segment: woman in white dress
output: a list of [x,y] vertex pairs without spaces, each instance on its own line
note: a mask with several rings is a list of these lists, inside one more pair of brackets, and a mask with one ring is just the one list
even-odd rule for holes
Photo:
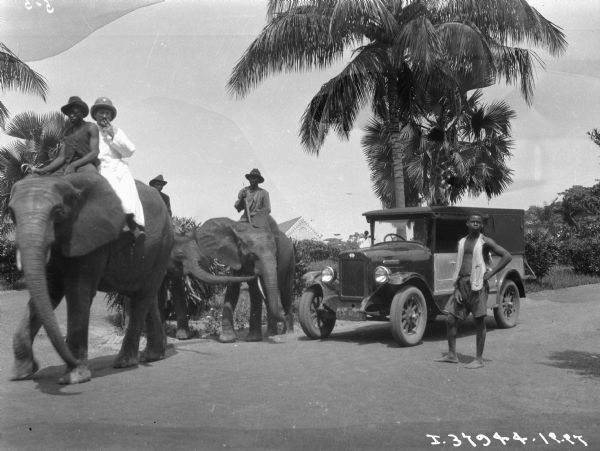
[[111,100],[105,97],[99,97],[91,108],[91,115],[98,125],[99,131],[99,157],[100,162],[99,171],[101,175],[105,177],[120,199],[126,216],[127,226],[137,240],[144,232],[145,225],[143,208],[136,188],[134,179],[124,158],[130,157],[135,151],[135,147],[122,130],[111,124],[117,115],[117,111]]

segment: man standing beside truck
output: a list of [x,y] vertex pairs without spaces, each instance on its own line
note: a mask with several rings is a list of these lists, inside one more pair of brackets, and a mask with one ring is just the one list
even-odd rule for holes
[[[445,356],[436,360],[440,362],[459,363],[456,351],[457,320],[463,320],[472,312],[476,326],[476,359],[465,368],[474,369],[484,367],[483,354],[486,335],[485,319],[487,308],[487,300],[489,291],[488,280],[503,269],[512,259],[511,254],[492,239],[483,235],[483,218],[481,214],[473,212],[469,216],[467,222],[468,235],[459,241],[456,265],[454,276],[455,289],[446,306],[444,313],[448,314],[446,320],[449,351]],[[499,256],[500,260],[494,268],[488,267],[491,263],[490,251]]]

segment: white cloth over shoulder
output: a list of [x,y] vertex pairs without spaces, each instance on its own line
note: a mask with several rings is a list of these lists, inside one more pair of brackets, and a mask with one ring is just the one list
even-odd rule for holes
[[115,132],[112,140],[108,134],[100,132],[99,143],[99,158],[100,162],[99,171],[101,175],[105,177],[120,199],[125,214],[133,214],[135,223],[143,227],[145,224],[144,213],[135,184],[135,182],[127,164],[123,159],[131,156],[135,151],[135,146],[127,137],[123,131],[113,126]]
[[[473,250],[471,276],[470,275],[471,289],[474,291],[482,290],[484,282],[483,277],[487,269],[483,253],[483,249],[484,241],[483,234],[480,234],[476,242]],[[464,256],[464,250],[466,239],[466,237],[460,240],[458,246],[458,250],[454,277],[454,281],[458,280],[460,270]]]

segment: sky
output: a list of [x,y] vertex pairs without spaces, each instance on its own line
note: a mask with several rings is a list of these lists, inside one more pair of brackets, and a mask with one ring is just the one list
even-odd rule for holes
[[[80,96],[91,106],[100,95],[111,98],[118,111],[114,124],[123,129],[138,149],[129,162],[134,177],[146,182],[161,173],[168,182],[163,191],[170,195],[173,214],[203,221],[211,217],[238,217],[233,205],[240,188],[247,182],[243,175],[258,167],[266,180],[261,186],[270,192],[273,217],[280,223],[302,215],[324,238],[336,236],[344,239],[367,228],[363,212],[382,208],[372,189],[368,168],[360,146],[361,130],[368,120],[367,112],[361,114],[348,142],[329,135],[318,157],[303,152],[298,135],[301,114],[321,85],[343,68],[343,62],[329,69],[299,73],[283,73],[270,77],[243,99],[234,98],[225,88],[233,67],[266,23],[266,0],[167,0],[134,10],[111,22],[113,17],[103,16],[98,24],[83,19],[61,27],[62,32],[39,36],[40,25],[27,32],[27,39],[12,36],[0,8],[0,40],[15,52],[33,52],[28,64],[47,79],[49,90],[46,101],[16,92],[3,92],[3,101],[12,114],[27,111],[45,112],[58,110],[72,94]],[[512,186],[498,198],[465,198],[460,204],[477,207],[525,208],[552,202],[562,191],[574,185],[593,186],[600,171],[600,149],[591,142],[586,132],[600,125],[600,36],[596,18],[600,17],[600,0],[533,0],[528,2],[564,30],[569,46],[565,56],[555,59],[544,56],[545,69],[538,70],[533,105],[527,106],[514,86],[494,86],[486,91],[487,101],[505,99],[518,114],[513,123],[514,150],[509,165],[514,170]],[[48,42],[59,43],[102,24],[108,22],[66,51],[40,60],[33,51]],[[64,5],[75,0],[46,0],[57,12]],[[149,0],[134,0],[117,4],[139,6]],[[0,136],[0,144],[8,138]]]

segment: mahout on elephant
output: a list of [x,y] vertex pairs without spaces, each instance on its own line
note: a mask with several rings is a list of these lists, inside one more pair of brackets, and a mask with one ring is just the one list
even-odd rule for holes
[[255,227],[247,222],[240,222],[227,218],[212,218],[203,223],[200,227],[184,233],[175,232],[175,240],[171,256],[169,273],[179,286],[172,292],[177,320],[177,338],[182,339],[189,338],[188,318],[183,291],[183,277],[190,276],[197,277],[208,268],[209,256],[232,269],[234,275],[239,276],[239,280],[229,280],[223,302],[220,342],[234,342],[237,338],[233,325],[233,315],[239,298],[241,282],[247,281],[250,295],[250,312],[248,341],[262,341],[262,304],[264,299],[267,309],[267,331],[270,336],[278,333],[277,322],[284,321],[284,331],[293,331],[293,280],[295,265],[294,249],[292,241],[280,231],[272,217],[268,216],[268,227]]
[[[66,372],[58,381],[64,384],[90,381],[91,373],[87,365],[90,306],[97,290],[118,292],[131,299],[130,319],[120,350],[113,365],[118,368],[135,366],[140,361],[156,361],[165,356],[166,339],[158,308],[157,291],[164,276],[173,242],[173,229],[167,210],[157,191],[138,181],[136,185],[146,218],[146,237],[144,241],[134,243],[130,233],[123,233],[125,216],[119,199],[106,180],[96,170],[59,176],[29,175],[15,184],[12,191],[9,209],[16,225],[16,241],[21,264],[30,295],[27,311],[14,336],[13,345],[15,360],[13,380],[30,378],[39,369],[32,352],[33,341],[42,324],[53,345],[67,366]],[[65,343],[53,310],[65,296],[67,304],[67,334]],[[148,343],[142,354],[138,356],[140,336],[145,325]]]

